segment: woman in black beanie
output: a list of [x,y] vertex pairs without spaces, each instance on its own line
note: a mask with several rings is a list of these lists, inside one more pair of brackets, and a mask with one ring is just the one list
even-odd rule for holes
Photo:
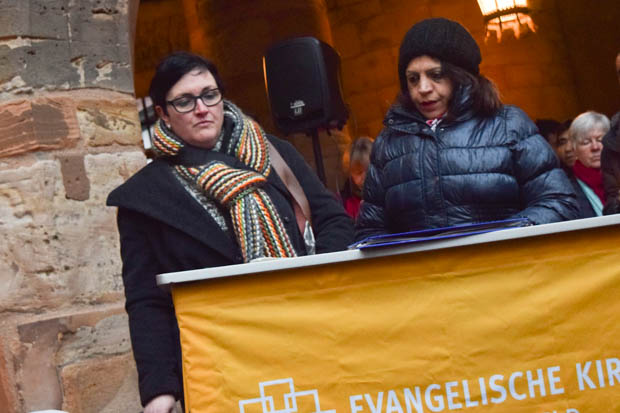
[[513,106],[503,105],[493,84],[479,73],[480,49],[468,31],[458,23],[444,18],[432,18],[417,23],[407,32],[400,46],[398,69],[401,93],[385,117],[384,128],[375,142],[363,194],[363,201],[356,225],[356,239],[374,235],[521,217],[527,218],[533,225],[575,218],[578,210],[571,184],[557,164],[555,155],[533,123],[522,110]]

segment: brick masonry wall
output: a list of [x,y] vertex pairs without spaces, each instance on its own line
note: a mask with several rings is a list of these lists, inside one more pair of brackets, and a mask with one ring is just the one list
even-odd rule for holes
[[145,164],[145,158],[141,150],[140,125],[133,95],[130,7],[136,7],[127,0],[82,1],[77,4],[64,0],[5,0],[0,15],[0,187],[0,283],[4,286],[0,292],[0,404],[2,412],[13,413],[44,409],[62,409],[72,412],[137,412],[141,410],[137,390],[137,375],[130,348],[124,302],[114,209],[105,207],[107,194]]

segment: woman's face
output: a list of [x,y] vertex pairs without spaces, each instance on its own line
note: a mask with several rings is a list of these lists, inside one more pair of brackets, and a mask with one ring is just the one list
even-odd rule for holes
[[576,157],[573,142],[569,136],[569,131],[567,130],[555,137],[550,142],[553,148],[561,162],[568,167],[572,167],[576,159]]
[[602,139],[605,133],[599,128],[594,128],[586,134],[578,138],[575,143],[575,149],[577,157],[584,166],[591,168],[600,169],[600,160],[602,148]]
[[[213,106],[206,106],[201,99],[196,99],[196,105],[194,109],[186,113],[179,113],[171,104],[167,103],[167,115],[159,105],[156,109],[158,114],[177,136],[189,144],[210,150],[216,143],[221,131],[223,122],[223,100]],[[210,72],[205,69],[194,69],[183,76],[168,92],[166,96],[166,101],[172,101],[186,95],[199,96],[210,90],[218,88],[216,81]]]
[[453,86],[451,80],[446,77],[443,72],[440,61],[427,55],[423,55],[415,58],[410,61],[406,69],[406,77],[410,97],[418,111],[427,119],[433,119],[442,116],[447,112],[449,103],[452,96]]

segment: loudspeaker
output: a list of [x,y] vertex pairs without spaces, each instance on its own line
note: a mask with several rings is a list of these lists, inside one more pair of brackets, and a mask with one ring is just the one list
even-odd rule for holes
[[319,128],[342,128],[348,117],[348,111],[342,99],[340,72],[340,58],[337,52],[329,45],[313,37],[299,37],[273,44],[264,55],[263,65],[266,87],[275,124],[283,133],[303,132],[308,133]]

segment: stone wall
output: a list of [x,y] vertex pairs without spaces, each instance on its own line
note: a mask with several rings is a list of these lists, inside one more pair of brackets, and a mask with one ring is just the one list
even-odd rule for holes
[[137,390],[137,378],[128,336],[114,209],[105,207],[106,194],[146,163],[140,147],[140,126],[133,94],[130,39],[137,2],[126,0],[85,1],[51,0],[4,0],[0,17],[0,190],[0,282],[3,287],[0,293],[0,404],[2,412],[13,413],[44,409],[61,409],[73,412],[137,412],[141,410]]

